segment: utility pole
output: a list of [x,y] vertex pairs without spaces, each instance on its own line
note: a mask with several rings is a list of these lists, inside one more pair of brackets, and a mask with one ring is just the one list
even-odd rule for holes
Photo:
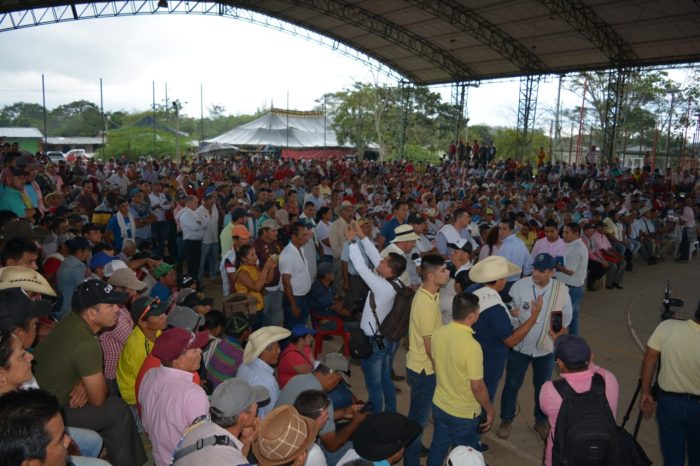
[[182,105],[178,99],[177,99],[172,102],[173,108],[175,112],[176,120],[176,161],[179,162],[180,160],[180,142],[179,119],[179,113],[182,107]]

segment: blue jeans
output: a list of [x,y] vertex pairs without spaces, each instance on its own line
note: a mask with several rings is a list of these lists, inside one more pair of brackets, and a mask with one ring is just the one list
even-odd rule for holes
[[153,247],[154,252],[161,257],[165,257],[165,246],[168,239],[168,231],[169,227],[168,222],[162,221],[164,222],[156,222],[151,225],[151,239]]
[[535,404],[534,413],[536,421],[543,422],[547,421],[547,416],[541,411],[539,403],[539,396],[542,385],[551,378],[555,360],[553,353],[538,357],[529,356],[514,350],[510,350],[508,357],[506,371],[506,377],[501,399],[501,412],[500,416],[503,421],[512,421],[515,416],[518,391],[522,385],[529,364],[532,363],[533,367],[533,379]]
[[306,326],[309,318],[309,309],[307,295],[294,297],[297,306],[301,313],[299,317],[295,317],[292,313],[291,306],[285,294],[283,301],[284,327],[290,330],[296,325],[301,324]]
[[579,327],[578,323],[580,310],[580,305],[584,292],[584,286],[577,287],[569,286],[569,293],[571,301],[572,307],[572,319],[570,324],[568,328],[570,334],[575,335],[579,335]]
[[361,360],[361,365],[364,376],[369,399],[373,406],[372,414],[378,414],[384,411],[392,412],[396,412],[396,394],[394,385],[391,376],[392,367],[391,362],[394,347],[396,346],[396,342],[383,338],[384,349],[379,349],[376,342],[373,342],[373,352],[371,356]]
[[432,405],[434,424],[434,432],[427,461],[427,466],[442,466],[449,450],[454,447],[462,445],[474,448],[478,447],[479,441],[479,435],[477,431],[479,420],[478,416],[472,419],[462,418],[451,415],[442,410],[433,403]]
[[200,264],[198,274],[198,279],[201,284],[204,273],[205,263],[208,262],[209,269],[208,270],[210,279],[212,279],[219,276],[218,266],[219,264],[219,243],[203,243],[202,248]]
[[[410,405],[408,414],[408,418],[419,423],[424,429],[427,424],[430,413],[433,397],[436,386],[436,374],[426,375],[424,370],[418,373],[410,369],[406,368],[406,372],[407,382],[410,388]],[[405,449],[404,458],[403,462],[405,466],[420,466],[420,453],[422,446],[422,435],[418,435]]]
[[656,412],[659,430],[660,445],[665,466],[684,466],[687,453],[689,466],[700,466],[700,401],[662,393],[659,396]]
[[284,326],[283,307],[283,294],[281,290],[276,290],[274,291],[267,291],[264,297],[263,321],[262,325],[267,326]]
[[101,452],[103,444],[103,440],[99,433],[93,430],[67,426],[66,431],[73,440],[78,446],[82,456],[89,457],[97,457]]

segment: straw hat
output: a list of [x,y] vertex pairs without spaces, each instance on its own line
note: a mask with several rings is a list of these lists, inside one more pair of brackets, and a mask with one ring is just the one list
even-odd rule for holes
[[394,231],[395,236],[391,243],[414,241],[421,239],[419,236],[415,234],[414,228],[408,224],[404,224],[406,225],[401,225],[395,228]]
[[469,277],[473,282],[480,283],[489,283],[504,278],[521,273],[522,269],[518,266],[508,261],[504,258],[500,256],[491,256],[479,262],[469,271]]
[[270,344],[287,338],[291,335],[290,331],[282,327],[274,326],[266,326],[257,330],[250,335],[244,351],[243,360],[244,363],[248,364],[254,361],[263,351]]
[[334,210],[336,216],[340,216],[340,212],[347,208],[352,208],[354,211],[357,207],[350,202],[348,201],[343,201],[339,206],[335,208],[335,212]]
[[252,448],[260,466],[275,466],[290,463],[303,452],[307,451],[310,445],[315,441],[318,430],[317,424],[314,420],[300,415],[292,405],[283,405],[270,412],[260,424],[256,438],[252,444]]
[[45,278],[36,271],[30,268],[21,266],[8,266],[0,269],[0,290],[15,288],[20,288],[25,291],[38,293],[49,296],[56,297],[56,293]]

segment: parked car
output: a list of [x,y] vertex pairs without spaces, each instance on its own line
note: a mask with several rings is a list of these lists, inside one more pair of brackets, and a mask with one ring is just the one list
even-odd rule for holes
[[62,152],[58,151],[49,151],[45,154],[51,163],[57,164],[61,161],[66,161],[65,155]]
[[83,149],[72,149],[65,154],[65,157],[68,162],[73,162],[77,159],[86,160],[91,159],[95,154],[88,153]]

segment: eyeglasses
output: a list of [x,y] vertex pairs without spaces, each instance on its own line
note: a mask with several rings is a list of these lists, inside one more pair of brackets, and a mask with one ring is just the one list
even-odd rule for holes
[[140,316],[138,320],[142,320],[147,313],[152,309],[152,307],[160,305],[160,298],[156,297],[155,297],[145,306],[144,310]]

